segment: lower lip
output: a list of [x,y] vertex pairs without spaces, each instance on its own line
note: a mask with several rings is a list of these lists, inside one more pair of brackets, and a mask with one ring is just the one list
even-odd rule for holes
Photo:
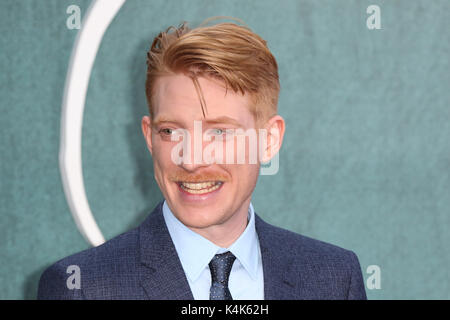
[[198,194],[193,194],[183,189],[179,183],[177,183],[178,189],[180,192],[182,199],[186,201],[196,202],[197,201],[203,201],[213,199],[217,196],[219,192],[223,187],[225,183],[223,183],[216,189],[212,191],[206,193]]

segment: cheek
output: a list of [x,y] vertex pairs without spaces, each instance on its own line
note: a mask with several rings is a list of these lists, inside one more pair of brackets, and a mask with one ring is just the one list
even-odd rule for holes
[[161,141],[155,141],[153,145],[153,151],[152,158],[153,162],[154,174],[156,180],[160,188],[164,188],[165,184],[164,180],[164,176],[169,173],[173,164],[171,158],[171,144]]
[[235,151],[237,156],[237,163],[242,163],[242,159],[247,166],[246,170],[251,172],[251,168],[258,163],[258,139],[256,135],[251,137],[247,136],[243,138],[238,138],[236,147]]
[[253,190],[256,184],[259,174],[259,165],[253,165],[245,164],[241,165],[237,164],[238,165],[229,165],[226,170],[230,173],[235,184],[235,191],[239,194],[246,195]]
[[153,153],[152,155],[153,161],[157,163],[160,168],[170,167],[173,163],[171,159],[171,153],[173,148],[175,144],[174,143],[162,141],[158,139],[158,140],[154,141],[153,144]]
[[250,137],[235,136],[230,138],[225,139],[219,142],[216,142],[221,150],[221,154],[217,155],[216,161],[223,161],[222,163],[228,164],[232,164],[243,165],[241,164],[254,165],[259,164],[259,143],[258,136]]

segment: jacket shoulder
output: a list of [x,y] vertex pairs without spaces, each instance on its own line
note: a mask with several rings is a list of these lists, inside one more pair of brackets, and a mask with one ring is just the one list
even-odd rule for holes
[[288,250],[292,254],[300,253],[312,256],[327,258],[340,257],[344,259],[353,253],[351,251],[323,241],[319,240],[282,228],[266,223],[259,218],[260,231],[264,233],[264,238],[270,239],[272,244],[279,250],[284,251]]
[[260,219],[258,219],[260,242],[263,247],[270,248],[271,252],[276,252],[279,261],[283,263],[287,264],[288,274],[291,274],[296,287],[307,287],[311,298],[318,299],[366,299],[366,297],[360,263],[357,256],[353,251],[319,240],[268,224]]
[[99,246],[87,249],[59,260],[47,268],[41,276],[38,288],[38,299],[82,299],[86,298],[86,294],[95,287],[114,286],[116,279],[127,278],[134,273],[138,263],[139,257],[139,233],[137,228],[115,237]]

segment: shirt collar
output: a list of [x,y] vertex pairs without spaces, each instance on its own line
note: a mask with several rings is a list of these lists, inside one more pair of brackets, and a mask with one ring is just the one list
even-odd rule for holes
[[257,269],[260,257],[258,253],[258,241],[255,226],[255,214],[251,202],[248,211],[248,223],[244,231],[234,243],[227,248],[222,248],[185,226],[182,222],[178,220],[168,206],[166,201],[164,201],[163,208],[163,215],[171,237],[185,272],[191,281],[197,280],[201,273],[208,265],[215,254],[230,251],[234,254],[253,280],[256,280]]

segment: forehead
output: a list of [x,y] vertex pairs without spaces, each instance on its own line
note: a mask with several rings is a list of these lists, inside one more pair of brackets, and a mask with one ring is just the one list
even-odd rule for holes
[[177,121],[204,120],[228,117],[235,119],[244,126],[252,125],[254,120],[249,108],[251,101],[249,94],[244,94],[236,93],[230,89],[226,91],[224,83],[218,80],[203,77],[199,77],[198,80],[204,99],[206,105],[205,112],[205,119],[203,116],[199,95],[191,78],[181,74],[162,76],[156,81],[154,91],[154,117],[156,121],[159,118],[172,118]]

